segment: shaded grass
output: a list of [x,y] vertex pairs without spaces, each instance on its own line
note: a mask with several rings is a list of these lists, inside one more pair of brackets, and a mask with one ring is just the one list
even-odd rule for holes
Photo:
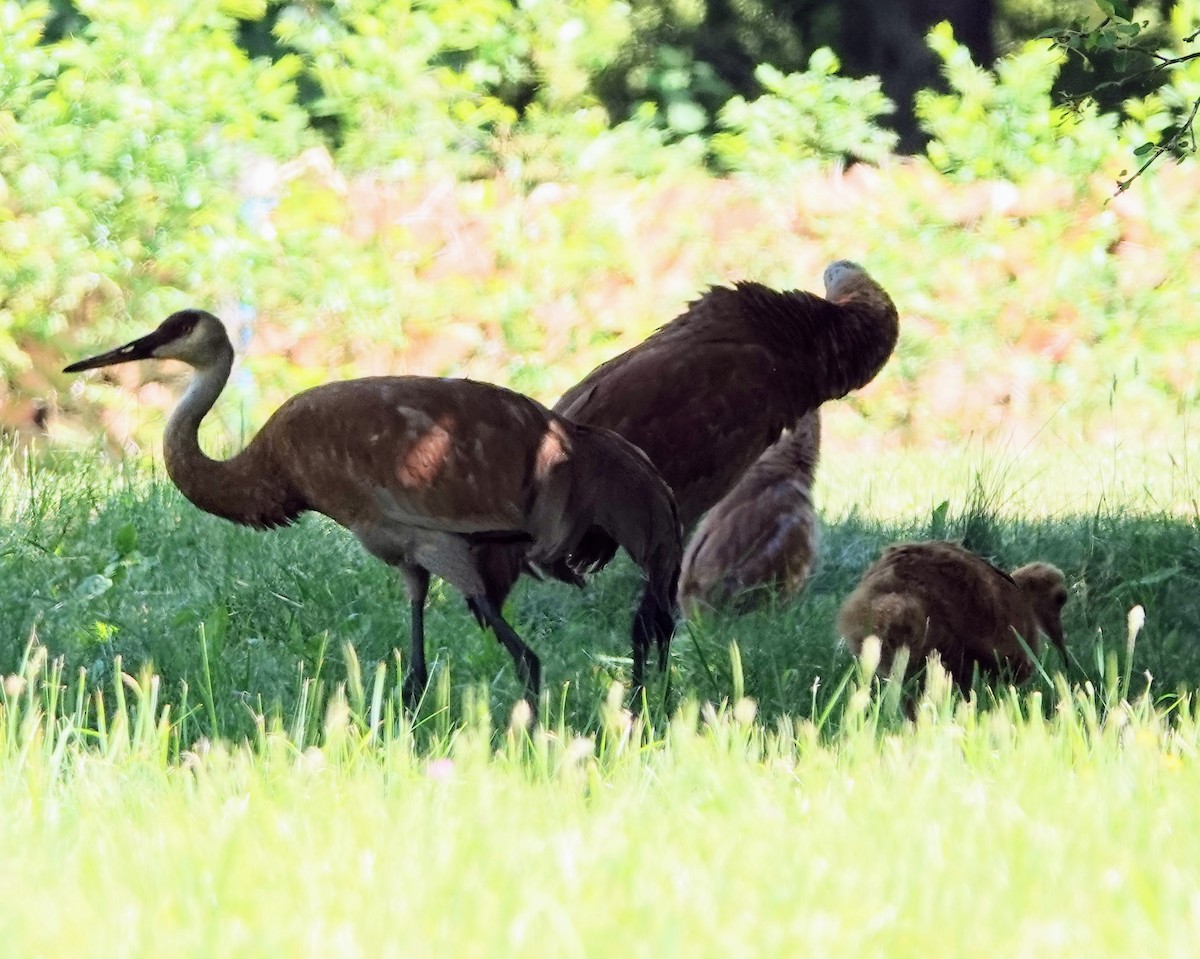
[[[164,700],[188,704],[195,734],[246,737],[260,716],[294,712],[305,678],[323,695],[346,678],[345,649],[353,649],[366,674],[407,654],[408,604],[395,574],[365,554],[346,532],[317,516],[263,535],[196,511],[154,469],[73,455],[32,464],[10,457],[0,509],[0,671],[13,672],[32,637],[71,674],[84,667],[92,681],[104,684],[118,655],[131,673],[150,665],[162,678]],[[968,453],[955,456],[829,457],[817,484],[826,523],[819,568],[798,603],[774,603],[744,617],[713,615],[678,630],[668,679],[651,672],[650,710],[661,721],[686,697],[722,702],[736,685],[729,650],[737,645],[746,695],[754,697],[764,718],[822,716],[852,664],[832,625],[840,602],[884,545],[899,539],[944,536],[958,539],[1007,567],[1042,558],[1064,568],[1072,595],[1064,619],[1072,657],[1067,676],[1100,684],[1107,653],[1122,654],[1126,616],[1131,605],[1142,604],[1149,618],[1135,664],[1120,664],[1164,693],[1200,685],[1200,539],[1194,509],[1197,485],[1191,474],[1146,460],[1113,458],[1100,481],[1052,458],[988,459]],[[551,714],[577,730],[595,729],[608,687],[629,677],[629,622],[639,573],[623,558],[579,592],[556,583],[523,582],[506,612],[541,657]],[[497,722],[521,693],[508,656],[489,634],[479,630],[454,591],[435,584],[427,620],[428,649],[436,672],[449,673],[447,701],[457,714],[464,690],[485,683]],[[1048,653],[1049,673],[1061,665]]]

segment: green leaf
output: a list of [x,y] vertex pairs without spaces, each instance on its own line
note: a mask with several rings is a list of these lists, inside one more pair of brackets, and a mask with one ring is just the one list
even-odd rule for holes
[[1106,15],[1128,21],[1133,19],[1133,6],[1124,0],[1096,0],[1098,6]]
[[119,528],[114,538],[114,547],[118,555],[123,558],[132,553],[136,546],[137,538],[137,530],[133,523],[126,523]]
[[265,15],[267,7],[266,0],[219,0],[218,7],[222,12],[239,20],[254,21],[262,19]]
[[698,132],[704,127],[708,119],[706,111],[693,101],[681,101],[667,104],[666,115],[669,128],[678,133],[687,134]]
[[823,47],[816,49],[809,60],[809,70],[814,73],[831,76],[837,73],[840,68],[840,62],[833,50],[827,47]]
[[1135,156],[1143,156],[1151,152],[1156,148],[1156,144],[1149,142],[1145,142],[1133,150]]
[[943,500],[934,508],[931,515],[930,532],[931,538],[941,539],[945,537],[946,533],[946,517],[948,512],[949,504],[949,500]]

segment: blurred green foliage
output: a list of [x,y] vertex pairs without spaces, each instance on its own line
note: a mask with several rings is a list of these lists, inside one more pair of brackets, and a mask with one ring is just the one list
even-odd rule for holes
[[[1171,324],[1145,331],[1135,321],[1146,314],[1181,315],[1193,233],[1187,179],[1144,189],[1156,229],[1151,237],[1144,210],[1103,211],[1103,203],[1132,146],[1168,125],[1197,82],[1189,65],[1161,93],[1127,105],[1132,119],[1119,128],[1108,115],[1067,113],[1050,99],[1060,59],[1045,43],[1031,43],[990,69],[974,64],[945,27],[929,38],[944,63],[949,91],[922,95],[922,116],[932,137],[927,160],[893,162],[886,101],[876,80],[843,78],[833,52],[818,49],[799,73],[759,64],[760,96],[731,96],[715,118],[695,85],[702,61],[663,52],[644,78],[646,95],[629,119],[614,118],[596,91],[639,34],[666,29],[667,6],[648,27],[649,6],[596,0],[388,3],[372,0],[270,5],[263,0],[79,0],[76,25],[49,37],[50,5],[0,0],[0,429],[26,423],[34,399],[50,404],[64,436],[102,431],[120,443],[153,436],[170,391],[140,390],[134,411],[125,392],[58,374],[64,362],[93,347],[111,346],[187,303],[218,311],[253,358],[233,383],[241,409],[226,427],[233,444],[285,395],[317,381],[364,372],[463,374],[498,380],[550,400],[594,363],[639,340],[710,283],[752,277],[786,288],[814,286],[827,259],[848,255],[867,262],[914,322],[896,359],[893,392],[861,408],[915,443],[932,429],[917,413],[941,351],[969,330],[978,356],[1017,344],[1015,373],[970,372],[984,399],[1034,417],[1083,388],[1101,397],[1133,348],[1139,377],[1165,410],[1188,403],[1197,365]],[[247,55],[246,24],[270,22],[278,47],[270,57]],[[967,430],[974,400],[934,406],[959,420],[933,431]],[[308,120],[315,109],[332,120],[337,142],[330,151]],[[1172,25],[1181,40],[1190,19]]]
[[1181,158],[1196,153],[1195,121],[1200,108],[1200,92],[1197,88],[1194,45],[1200,36],[1200,5],[1194,0],[1181,0],[1170,5],[1169,16],[1159,17],[1123,0],[1095,0],[1106,16],[1097,23],[1079,22],[1057,27],[1043,34],[1067,55],[1069,63],[1105,76],[1105,61],[1114,58],[1119,65],[1116,78],[1085,85],[1081,92],[1067,93],[1063,101],[1072,107],[1124,97],[1120,112],[1130,120],[1131,135],[1141,140],[1132,151],[1137,160],[1137,170],[1122,172],[1119,189],[1124,191],[1153,164],[1164,157]]
[[251,63],[233,39],[234,21],[216,0],[80,0],[89,21],[83,31],[52,44],[39,43],[48,6],[7,1],[0,4],[0,139],[0,363],[6,373],[29,364],[22,352],[32,341],[57,344],[72,322],[84,320],[108,336],[131,302],[159,311],[184,294],[216,299],[242,296],[267,251],[239,213],[238,176],[250,155],[289,155],[309,141],[305,115],[295,104],[293,80],[298,64],[294,58],[273,64]]
[[1031,41],[996,64],[995,72],[972,62],[968,49],[956,42],[948,24],[942,23],[929,34],[930,46],[942,61],[949,92],[921,91],[916,100],[917,117],[932,138],[926,152],[936,168],[964,179],[1000,177],[1019,182],[1042,168],[1074,176],[1087,176],[1099,170],[1115,144],[1116,116],[1098,113],[1094,104],[1085,104],[1073,111],[1054,102],[1052,89],[1064,57],[1048,40]]
[[467,3],[436,3],[427,5],[340,0],[327,10],[294,6],[276,24],[275,32],[284,45],[299,52],[323,93],[313,106],[315,114],[339,119],[339,159],[348,170],[391,169],[400,174],[458,153],[474,154],[485,148],[495,130],[512,125],[516,113],[495,94],[505,84],[520,78],[522,38],[508,32],[506,20],[513,7],[504,0],[473,0]]
[[878,119],[895,108],[880,89],[878,78],[852,79],[838,76],[840,65],[834,52],[824,47],[813,54],[806,72],[785,75],[765,63],[755,73],[767,93],[750,102],[739,96],[732,98],[721,110],[719,121],[724,130],[712,138],[712,150],[724,168],[773,177],[788,172],[798,160],[828,161],[838,156],[878,163],[885,159],[897,143],[895,134],[878,126]]

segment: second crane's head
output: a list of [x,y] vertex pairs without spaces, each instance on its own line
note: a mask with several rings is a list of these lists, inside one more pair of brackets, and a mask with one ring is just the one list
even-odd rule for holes
[[173,313],[152,332],[117,348],[77,362],[65,367],[64,372],[71,373],[143,359],[173,359],[182,361],[198,369],[203,369],[233,358],[233,349],[224,326],[218,318],[202,310],[188,309]]
[[891,353],[897,342],[899,330],[898,314],[894,302],[881,285],[857,263],[845,259],[835,261],[826,268],[823,277],[826,289],[825,299],[856,315],[867,322],[868,330],[864,331],[870,340],[886,351],[877,357],[878,365],[871,369],[868,362],[869,374],[859,385],[869,382]]
[[843,259],[835,261],[826,268],[823,275],[827,299],[833,302],[843,302],[851,298],[869,299],[881,313],[895,314],[895,308],[890,298],[882,288],[867,272],[863,267],[852,261]]

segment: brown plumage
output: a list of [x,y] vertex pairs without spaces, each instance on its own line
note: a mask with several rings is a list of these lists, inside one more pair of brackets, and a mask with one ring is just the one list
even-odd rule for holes
[[739,283],[733,288],[715,287],[639,345],[601,365],[560,398],[553,410],[576,422],[611,428],[646,452],[674,493],[685,532],[728,492],[747,469],[789,427],[807,413],[872,381],[891,354],[898,339],[898,313],[888,294],[858,265],[841,259],[825,270],[826,297],[800,291],[779,292],[756,283]]
[[881,668],[886,671],[899,648],[908,647],[913,664],[923,664],[927,656],[936,651],[947,670],[965,694],[970,688],[973,667],[978,666],[982,674],[996,674],[1002,666],[1010,668],[1017,683],[1029,677],[1033,664],[1014,634],[1019,634],[1035,655],[1041,650],[1039,630],[1048,635],[1067,662],[1060,614],[1068,596],[1062,572],[1048,563],[1034,562],[1007,574],[972,552],[950,542],[934,541],[890,546],[866,572],[839,612],[838,629],[850,648],[857,656],[866,638],[875,634],[881,642]]
[[701,605],[746,609],[764,600],[771,590],[784,597],[794,595],[808,582],[816,557],[820,529],[810,495],[820,448],[820,411],[814,411],[806,415],[753,463],[731,491],[704,516],[685,551],[678,594],[681,608],[688,614]]
[[226,462],[209,459],[198,446],[198,427],[228,380],[235,352],[219,319],[197,309],[172,314],[157,330],[116,350],[67,366],[67,373],[144,358],[179,359],[196,369],[188,390],[169,420],[163,442],[167,473],[188,499],[204,511],[259,529],[288,524],[305,511],[321,512],[352,532],[370,553],[403,571],[412,606],[412,661],[406,689],[413,701],[427,682],[422,616],[431,572],[457,588],[512,655],[534,708],[541,680],[539,659],[501,616],[494,579],[515,574],[489,567],[488,545],[519,542],[530,562],[566,568],[581,539],[624,547],[647,575],[646,588],[633,624],[634,682],[640,685],[649,642],[665,647],[673,624],[671,613],[681,554],[680,529],[672,495],[640,450],[607,430],[573,424],[525,396],[494,385],[464,380],[401,376],[361,378],[314,387],[286,400],[242,451]]
[[[824,270],[825,298],[803,291],[778,292],[757,283],[737,283],[733,288],[715,287],[640,344],[600,365],[561,397],[553,409],[573,421],[612,429],[644,450],[673,491],[685,533],[732,488],[745,471],[789,427],[823,403],[870,383],[892,353],[898,338],[898,313],[888,294],[858,264],[839,259]],[[606,564],[614,552],[600,539],[585,538],[568,568],[562,564],[542,569],[563,580]],[[522,567],[520,544],[494,546],[493,565],[512,572],[508,584],[498,581],[497,600],[503,602]]]

